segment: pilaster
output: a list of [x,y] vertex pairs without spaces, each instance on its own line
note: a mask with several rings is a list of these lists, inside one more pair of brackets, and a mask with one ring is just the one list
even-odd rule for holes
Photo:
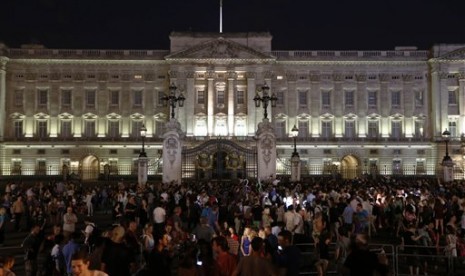
[[186,116],[187,117],[186,124],[186,132],[187,136],[193,136],[194,134],[194,128],[195,120],[192,119],[195,114],[194,115],[195,99],[196,95],[195,84],[195,73],[193,70],[192,72],[188,72],[186,82],[186,92],[185,96],[186,98],[184,107]]
[[0,59],[0,141],[4,140],[5,131],[7,122],[6,121],[6,71],[7,61],[5,60]]
[[256,93],[256,73],[254,72],[247,72],[246,76],[247,78],[247,116],[247,125],[248,123],[247,129],[247,133],[252,134],[256,132],[256,126],[258,119],[257,119],[259,115],[258,110],[259,109],[255,107],[255,104],[253,98],[255,97]]
[[234,105],[234,91],[235,93],[234,85],[235,75],[236,75],[234,71],[230,71],[229,73],[228,71],[228,85],[227,83],[228,91],[228,99],[227,104],[228,104],[227,108],[228,112],[227,122],[228,126],[228,132],[229,136],[234,136],[234,116],[235,112]]
[[214,92],[215,94],[214,87],[214,72],[212,71],[208,71],[207,74],[208,83],[207,88],[208,90],[207,95],[208,93],[208,98],[207,105],[208,103],[207,112],[207,126],[208,136],[213,136],[214,134],[214,127],[213,129],[214,123],[214,110],[215,102]]

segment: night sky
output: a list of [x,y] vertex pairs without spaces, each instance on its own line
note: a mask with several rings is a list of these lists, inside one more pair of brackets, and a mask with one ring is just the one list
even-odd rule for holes
[[[416,46],[420,49],[428,49],[433,45],[439,43],[465,43],[465,0],[268,0],[223,0],[223,32],[246,32],[269,31],[273,36],[273,50],[280,50],[389,50],[397,46]],[[48,48],[125,49],[169,49],[169,32],[174,31],[219,32],[219,0],[62,0],[0,0],[0,39],[10,47],[18,47],[22,44],[33,43],[43,44]]]

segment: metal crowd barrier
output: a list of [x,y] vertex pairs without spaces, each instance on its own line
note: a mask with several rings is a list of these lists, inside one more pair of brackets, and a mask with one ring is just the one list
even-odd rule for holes
[[[315,265],[317,258],[317,249],[314,243],[300,243],[295,245],[300,249],[302,255],[301,264],[300,275],[316,275],[317,273]],[[396,268],[395,263],[396,265],[395,250],[394,245],[390,244],[369,244],[369,250],[373,250],[378,251],[379,249],[383,249],[385,254],[389,261],[390,271],[393,272]],[[334,259],[336,246],[336,243],[330,243],[329,246],[330,257],[328,268],[325,275],[338,275],[337,267],[337,263]]]
[[411,275],[410,268],[411,266],[413,269],[413,274],[416,275],[416,269],[418,266],[420,275],[465,275],[465,257],[453,257],[445,254],[446,247],[442,246],[441,247],[429,246],[405,246],[397,245],[395,253],[396,262],[395,275]]

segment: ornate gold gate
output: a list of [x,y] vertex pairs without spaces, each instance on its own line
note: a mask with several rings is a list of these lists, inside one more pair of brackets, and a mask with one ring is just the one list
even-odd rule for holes
[[182,177],[186,179],[228,181],[232,179],[252,178],[256,178],[257,174],[257,160],[256,147],[244,147],[230,140],[222,139],[211,139],[196,147],[192,148],[184,147],[182,153]]

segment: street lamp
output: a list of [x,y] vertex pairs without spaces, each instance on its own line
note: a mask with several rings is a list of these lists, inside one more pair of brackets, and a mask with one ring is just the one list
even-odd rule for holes
[[255,101],[255,105],[257,108],[260,107],[262,101],[263,103],[264,113],[264,117],[266,120],[268,115],[267,111],[267,108],[270,101],[272,107],[276,107],[276,105],[278,98],[274,95],[276,94],[269,95],[269,89],[270,89],[266,83],[262,86],[261,92],[262,90],[263,95],[261,97],[258,93],[258,90],[253,100]]
[[144,124],[143,124],[140,129],[140,135],[142,139],[142,149],[140,153],[139,157],[147,157],[147,155],[145,151],[145,139],[147,131],[147,130]]
[[177,88],[173,82],[169,87],[169,91],[170,91],[169,95],[166,95],[162,97],[163,102],[164,106],[165,106],[169,105],[171,109],[171,117],[173,120],[175,116],[175,112],[176,104],[177,102],[179,107],[183,107],[185,99],[186,99],[182,93],[181,92],[179,96],[176,96],[176,92]]
[[296,145],[296,141],[299,131],[299,129],[295,126],[297,125],[294,125],[291,131],[294,141],[294,150],[292,154],[292,157],[299,157],[299,153],[297,151]]
[[444,157],[443,158],[443,164],[447,163],[452,161],[450,156],[449,155],[448,149],[448,145],[451,134],[446,128],[445,130],[442,134],[443,139],[445,142],[446,148],[446,152]]

